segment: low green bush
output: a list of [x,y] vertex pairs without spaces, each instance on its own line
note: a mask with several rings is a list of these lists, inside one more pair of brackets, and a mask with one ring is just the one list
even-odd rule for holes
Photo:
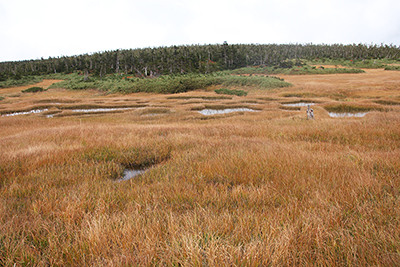
[[385,70],[400,71],[400,66],[386,66],[384,70]]
[[67,80],[54,84],[50,88],[61,88],[77,90],[92,89],[96,89],[110,92],[133,93],[137,92],[160,93],[164,93],[168,94],[179,93],[206,88],[212,85],[219,85],[236,87],[239,86],[250,86],[267,89],[292,86],[291,84],[275,78],[269,77],[245,77],[235,76],[223,72],[208,74],[195,74],[171,75],[161,76],[157,78],[125,78],[119,75],[112,75],[102,78],[91,77],[89,82],[83,80],[83,77],[75,76],[70,76]]
[[32,84],[35,84],[40,82],[44,79],[42,77],[34,76],[22,76],[21,78],[17,79],[8,78],[8,79],[1,81],[0,82],[0,88],[6,88],[20,86]]
[[[228,72],[233,74],[244,75],[262,74],[263,75],[279,74],[294,75],[303,75],[326,74],[332,74],[355,73],[366,73],[363,70],[354,68],[325,68],[322,66],[318,68],[305,65],[301,66],[295,66],[291,68],[264,67],[247,67],[234,70]],[[273,78],[279,79],[281,78],[275,77],[270,77]]]
[[45,90],[41,87],[31,87],[25,90],[22,90],[23,93],[33,92],[33,93],[37,92],[41,92]]
[[384,68],[389,64],[397,63],[399,62],[395,60],[385,59],[359,59],[355,60],[335,59],[317,59],[313,60],[307,61],[308,64],[315,65],[329,65],[344,66],[354,68],[364,68],[369,69]]
[[222,89],[213,90],[218,94],[226,94],[231,95],[244,96],[248,95],[246,94],[248,93],[242,90],[231,90],[226,88],[222,88]]

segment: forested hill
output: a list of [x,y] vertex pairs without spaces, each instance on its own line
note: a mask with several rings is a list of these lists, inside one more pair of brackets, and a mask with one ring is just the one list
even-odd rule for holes
[[122,50],[108,51],[72,56],[65,56],[53,58],[0,63],[0,78],[4,79],[30,75],[38,75],[54,73],[70,73],[76,71],[84,71],[96,76],[102,76],[113,73],[124,73],[143,77],[150,76],[157,76],[165,74],[188,73],[208,73],[220,70],[234,69],[247,66],[266,66],[289,67],[284,65],[293,64],[293,59],[322,59],[326,58],[351,60],[370,59],[400,59],[400,48],[394,45],[368,45],[360,44],[344,45],[340,44],[328,45],[321,44],[317,45],[311,44],[230,44],[226,43],[221,44],[197,45],[188,45],[165,47]]

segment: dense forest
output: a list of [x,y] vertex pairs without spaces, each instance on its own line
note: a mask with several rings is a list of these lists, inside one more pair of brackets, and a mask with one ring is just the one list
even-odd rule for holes
[[70,73],[78,71],[98,77],[103,77],[107,74],[116,73],[132,74],[137,77],[155,77],[167,74],[190,73],[210,73],[222,70],[230,70],[248,66],[267,66],[290,67],[301,59],[340,59],[349,60],[386,59],[396,60],[400,59],[400,48],[394,45],[383,44],[379,45],[351,44],[352,45],[335,44],[331,45],[319,44],[231,44],[225,42],[221,44],[197,45],[189,45],[123,50],[107,51],[88,54],[43,59],[11,62],[0,62],[0,80],[15,79],[30,75],[40,75],[56,73]]

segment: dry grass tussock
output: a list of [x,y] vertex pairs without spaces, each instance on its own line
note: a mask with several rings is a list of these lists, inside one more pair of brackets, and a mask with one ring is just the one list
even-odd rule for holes
[[[384,105],[384,111],[374,110],[362,118],[330,118],[323,106],[334,102],[335,84],[322,85],[319,91],[327,94],[310,99],[323,104],[314,106],[316,120],[306,120],[305,106],[298,111],[283,111],[279,109],[284,94],[304,92],[315,93],[304,83],[288,88],[261,93],[256,89],[243,98],[219,99],[214,103],[204,100],[203,105],[253,104],[261,110],[206,117],[191,109],[199,103],[180,105],[185,100],[145,94],[99,96],[92,90],[78,104],[92,104],[100,99],[104,105],[146,102],[147,109],[127,111],[123,113],[50,118],[36,114],[0,118],[0,265],[5,266],[227,266],[400,266],[400,107]],[[373,97],[352,98],[350,93],[346,97],[348,105],[380,105],[378,99],[397,99],[398,93],[382,83],[379,88],[383,93],[371,88]],[[17,99],[6,98],[3,109],[22,108],[41,99],[35,95]],[[125,168],[151,167],[147,172],[128,181],[118,181]],[[63,92],[57,99],[66,99],[65,106],[75,99],[74,92]],[[41,92],[43,99],[56,98],[56,91]],[[195,95],[210,96],[214,93],[199,91]],[[368,96],[358,87],[350,90]],[[319,83],[311,77],[308,82]]]

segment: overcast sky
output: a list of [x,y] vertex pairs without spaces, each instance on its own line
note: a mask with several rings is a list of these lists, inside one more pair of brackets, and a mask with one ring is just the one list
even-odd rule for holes
[[359,43],[368,44],[392,44],[400,46],[400,0],[237,0],[85,0],[0,0],[0,61],[10,61],[75,55],[109,50],[195,44],[214,44],[226,41],[230,44],[271,43],[284,44],[288,43],[343,44]]

